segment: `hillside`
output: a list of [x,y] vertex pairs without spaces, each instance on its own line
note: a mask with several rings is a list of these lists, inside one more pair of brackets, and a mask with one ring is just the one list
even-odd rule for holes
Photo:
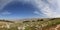
[[22,20],[23,21],[20,20],[16,21],[18,20],[14,21],[2,20],[0,20],[0,30],[60,30],[59,27],[60,29],[60,18],[41,18],[43,19],[39,18],[41,19],[37,18],[39,19],[34,19]]

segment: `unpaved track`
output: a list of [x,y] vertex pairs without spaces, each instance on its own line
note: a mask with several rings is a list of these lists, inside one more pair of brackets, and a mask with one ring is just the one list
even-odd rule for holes
[[56,26],[55,30],[60,30],[60,24]]
[[60,30],[60,24],[57,25],[49,27],[43,28],[43,30]]

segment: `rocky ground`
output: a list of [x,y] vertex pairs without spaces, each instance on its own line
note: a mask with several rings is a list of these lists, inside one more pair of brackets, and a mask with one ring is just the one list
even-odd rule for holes
[[7,21],[4,20],[0,20],[0,30],[60,30],[60,18],[49,18],[51,19],[48,18],[46,19],[33,19],[21,21],[9,21],[5,20]]

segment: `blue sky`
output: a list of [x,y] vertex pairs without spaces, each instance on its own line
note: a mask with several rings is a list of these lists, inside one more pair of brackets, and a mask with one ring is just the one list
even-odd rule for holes
[[53,1],[47,0],[0,0],[0,19],[15,19],[28,18],[40,18],[45,17],[43,18],[50,17],[60,17],[60,4],[59,0],[51,0]]
[[36,18],[40,17],[41,17],[41,16],[34,13],[35,10],[39,10],[31,3],[26,3],[18,1],[13,1],[4,6],[2,10],[0,15],[1,17],[0,18],[5,19],[13,19],[26,18],[35,18],[38,17]]

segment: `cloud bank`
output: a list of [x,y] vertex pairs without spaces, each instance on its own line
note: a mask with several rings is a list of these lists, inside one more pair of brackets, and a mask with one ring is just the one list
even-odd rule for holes
[[[60,1],[59,3],[60,0],[35,0],[36,6],[39,10],[40,11],[44,14],[46,14],[43,16],[48,17],[55,18],[56,17],[60,17]],[[39,14],[39,13],[38,12],[38,14]]]
[[[60,17],[60,0],[0,0],[0,12],[4,7],[5,6],[9,3],[14,1],[18,1],[26,3],[31,3],[39,9],[33,12],[34,13],[40,15],[42,15],[46,17],[54,17],[52,18],[56,17]],[[3,13],[3,14],[7,14],[6,13]],[[42,14],[39,13],[42,12]],[[9,14],[11,13],[7,13],[8,14]]]

